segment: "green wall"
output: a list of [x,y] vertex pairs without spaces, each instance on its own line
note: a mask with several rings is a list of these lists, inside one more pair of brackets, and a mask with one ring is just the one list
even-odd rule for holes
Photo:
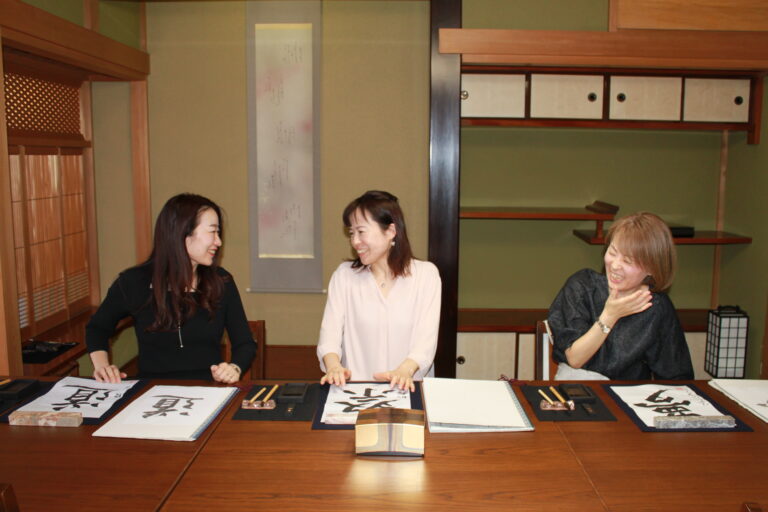
[[744,134],[738,133],[730,135],[729,160],[727,175],[726,230],[750,235],[753,239],[752,245],[744,246],[727,246],[723,248],[720,304],[735,304],[746,310],[750,317],[748,348],[748,376],[755,378],[759,375],[765,331],[768,290],[768,204],[766,197],[768,193],[768,121],[765,110],[768,100],[768,91],[763,98],[762,142],[758,145],[746,145]]
[[[98,32],[119,42],[140,49],[140,8],[138,0],[99,0]],[[83,0],[21,0],[25,3],[32,5],[80,26],[84,26],[84,17]]]
[[[245,292],[250,279],[248,235],[245,2],[237,1],[153,2],[147,5],[148,49],[153,62],[149,83],[150,151],[152,206],[154,216],[169,197],[184,190],[205,194],[220,204],[227,213],[223,264],[236,278],[249,319],[266,319],[269,344],[316,344],[326,296],[322,294],[258,294]],[[323,257],[323,279],[326,284],[332,272],[351,252],[340,221],[341,211],[350,200],[371,188],[383,188],[399,196],[408,220],[409,233],[417,255],[426,259],[428,184],[429,11],[427,2],[327,1],[323,3],[323,23],[321,133],[321,178]]]
[[99,23],[98,28],[100,33],[119,42],[135,48],[140,48],[140,2],[136,1],[116,0],[100,0],[99,5]]
[[82,26],[84,18],[83,4],[83,0],[21,0],[25,3],[34,6],[71,22]]
[[599,31],[608,29],[608,0],[464,0],[462,7],[462,27],[467,28],[536,30],[574,30]]

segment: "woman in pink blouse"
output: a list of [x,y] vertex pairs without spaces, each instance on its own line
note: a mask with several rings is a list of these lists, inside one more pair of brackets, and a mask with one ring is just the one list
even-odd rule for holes
[[413,259],[403,214],[396,197],[386,192],[369,191],[350,203],[343,212],[343,222],[349,231],[350,243],[357,257],[341,264],[331,277],[317,351],[321,368],[325,373],[320,382],[343,386],[348,381],[389,381],[393,387],[415,390],[413,382],[434,374],[433,363],[437,342],[441,300],[441,282],[437,268],[430,262]]

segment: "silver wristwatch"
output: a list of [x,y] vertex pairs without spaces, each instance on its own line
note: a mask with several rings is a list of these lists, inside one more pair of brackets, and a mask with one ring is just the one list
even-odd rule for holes
[[611,329],[610,327],[603,323],[602,323],[600,319],[598,318],[596,322],[601,331],[606,334],[610,333]]

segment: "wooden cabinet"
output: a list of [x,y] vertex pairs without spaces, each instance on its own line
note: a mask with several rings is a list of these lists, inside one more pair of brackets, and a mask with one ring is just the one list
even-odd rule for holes
[[531,118],[591,119],[601,119],[603,107],[603,77],[599,75],[583,75],[537,74],[533,73],[531,77],[531,87],[530,114]]
[[745,79],[686,78],[683,114],[683,121],[720,122],[730,122],[745,123],[749,121],[750,88],[750,81]]
[[610,76],[610,97],[609,118],[619,120],[679,121],[682,89],[682,78],[677,77]]
[[510,118],[524,118],[525,112],[526,76],[521,74],[463,74],[461,85],[461,117]]

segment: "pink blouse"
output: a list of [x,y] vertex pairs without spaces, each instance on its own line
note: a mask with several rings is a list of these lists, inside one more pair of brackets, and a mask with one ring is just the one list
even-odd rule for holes
[[373,380],[373,373],[394,370],[408,357],[420,366],[414,376],[415,381],[434,374],[433,364],[437,343],[441,302],[441,280],[436,266],[430,262],[412,259],[409,276],[395,278],[387,297],[383,296],[369,268],[351,269],[351,262],[342,263],[333,274],[329,284],[327,301],[321,326],[317,352],[321,368],[325,372],[323,357],[330,352],[340,356],[342,365],[351,371],[351,380],[358,381]]

